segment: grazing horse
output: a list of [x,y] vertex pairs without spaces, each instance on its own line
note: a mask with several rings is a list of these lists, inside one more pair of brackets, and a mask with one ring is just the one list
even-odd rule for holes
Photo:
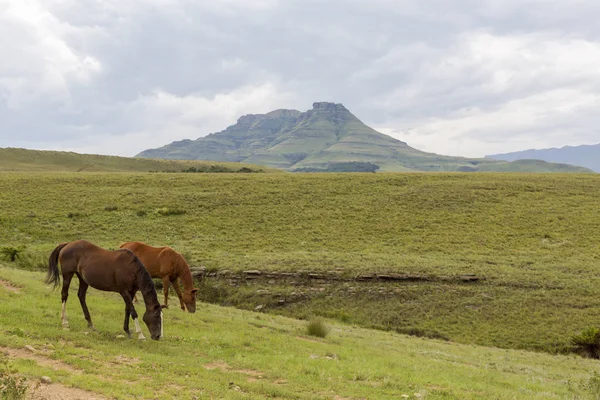
[[79,278],[79,286],[78,295],[85,318],[90,329],[94,328],[86,303],[86,293],[89,285],[97,290],[118,292],[122,297],[125,303],[125,317],[123,329],[131,338],[131,333],[129,329],[129,316],[133,318],[138,339],[145,339],[138,320],[138,315],[133,305],[132,299],[136,291],[140,290],[143,296],[146,308],[143,318],[151,334],[152,339],[157,340],[161,338],[163,333],[162,321],[163,323],[162,309],[158,300],[153,281],[140,260],[131,252],[127,250],[118,250],[114,251],[106,250],[84,240],[59,244],[52,252],[49,258],[48,274],[45,283],[53,284],[56,289],[60,282],[60,273],[57,265],[60,261],[63,280],[62,293],[62,310],[61,319],[63,326],[68,327],[66,312],[69,285],[74,274]]
[[[129,249],[140,259],[150,274],[154,278],[159,278],[163,280],[164,308],[168,308],[168,293],[169,285],[172,284],[180,300],[180,306],[182,310],[186,310],[193,314],[196,310],[196,293],[198,289],[193,287],[193,281],[189,266],[184,257],[179,253],[169,247],[153,247],[141,242],[127,242],[120,245],[120,248]],[[176,278],[179,278],[184,288],[182,293]]]

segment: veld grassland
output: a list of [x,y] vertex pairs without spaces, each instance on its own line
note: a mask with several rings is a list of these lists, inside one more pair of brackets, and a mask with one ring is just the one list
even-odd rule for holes
[[[55,382],[97,392],[109,398],[128,399],[252,399],[257,398],[302,399],[398,399],[403,394],[415,399],[550,399],[594,399],[600,392],[600,381],[597,363],[574,356],[556,356],[522,351],[493,349],[415,338],[332,323],[332,330],[324,340],[306,336],[304,323],[298,320],[200,303],[197,314],[184,313],[177,309],[165,310],[165,338],[159,341],[116,338],[122,332],[123,302],[117,294],[92,290],[88,292],[88,305],[97,330],[89,332],[78,303],[75,286],[71,289],[67,309],[70,320],[70,331],[60,328],[60,292],[42,284],[44,273],[0,267],[0,304],[0,351],[26,355],[10,358],[11,365],[33,381],[46,374]],[[23,349],[26,345],[34,347],[35,355]]]
[[[263,304],[265,311],[304,318],[327,317],[363,326],[481,345],[560,352],[568,351],[570,337],[591,326],[598,326],[600,319],[600,214],[598,208],[600,177],[596,175],[470,174],[182,174],[99,173],[0,173],[0,245],[23,249],[14,265],[32,268],[45,266],[49,253],[58,243],[83,238],[107,248],[117,248],[122,241],[140,240],[155,245],[169,245],[182,252],[192,264],[219,271],[335,271],[346,278],[369,273],[419,274],[430,280],[418,282],[332,282],[322,286],[309,281],[301,287],[278,282],[231,283],[207,278],[202,284],[201,299],[248,309]],[[481,280],[466,284],[452,278],[462,274],[475,274]]]

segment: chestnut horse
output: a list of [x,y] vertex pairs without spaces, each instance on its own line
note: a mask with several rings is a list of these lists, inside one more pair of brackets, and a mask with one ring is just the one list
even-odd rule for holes
[[[55,288],[60,284],[60,273],[63,277],[62,296],[62,308],[61,319],[63,326],[68,327],[66,312],[66,305],[69,287],[73,274],[79,278],[79,286],[78,295],[85,318],[89,328],[95,329],[86,304],[86,293],[89,285],[97,290],[118,292],[122,297],[125,303],[125,317],[123,329],[131,338],[131,333],[129,329],[129,316],[133,318],[138,339],[145,339],[138,320],[138,315],[133,305],[132,299],[136,291],[140,290],[143,296],[146,308],[143,318],[151,334],[152,339],[157,340],[161,338],[163,331],[162,322],[163,318],[153,281],[141,262],[133,253],[127,250],[118,250],[114,251],[106,250],[84,240],[80,240],[72,242],[64,243],[57,246],[50,255],[46,283],[53,284]],[[61,273],[58,268],[59,261],[61,266]]]
[[[189,266],[184,257],[179,253],[169,247],[153,247],[141,242],[127,242],[120,245],[120,248],[131,250],[142,262],[152,277],[162,279],[163,283],[164,301],[164,307],[168,309],[168,293],[169,285],[172,284],[180,300],[180,306],[182,310],[186,310],[193,314],[196,310],[196,293],[198,289],[193,287],[193,281]],[[177,280],[179,278],[183,286],[183,294]]]

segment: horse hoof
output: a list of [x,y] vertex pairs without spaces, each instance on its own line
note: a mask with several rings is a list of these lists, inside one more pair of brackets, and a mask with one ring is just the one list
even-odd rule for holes
[[138,340],[145,340],[146,338],[142,335],[141,334],[138,338]]
[[164,309],[168,309],[168,305],[161,305],[161,308]]

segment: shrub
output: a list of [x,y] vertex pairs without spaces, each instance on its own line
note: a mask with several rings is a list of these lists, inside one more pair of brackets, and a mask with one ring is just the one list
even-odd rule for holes
[[8,247],[3,247],[0,251],[1,254],[7,259],[12,262],[14,262],[19,256],[21,252],[21,250],[11,246],[6,246]]
[[585,356],[596,359],[600,359],[600,330],[595,327],[590,327],[582,332],[578,335],[573,336],[570,341],[573,346],[573,352],[577,353],[585,357]]
[[6,357],[2,357],[0,361],[0,398],[10,400],[16,400],[25,399],[27,388],[28,390],[28,384],[26,379],[18,376],[13,368],[11,368]]
[[423,329],[411,327],[398,327],[395,332],[402,334],[418,337],[431,339],[435,339],[449,341],[450,339],[446,336],[436,331],[427,331]]
[[308,335],[317,337],[322,338],[326,337],[330,331],[330,327],[329,327],[320,319],[313,319],[307,323],[306,327]]
[[25,252],[19,256],[19,258],[17,261],[17,267],[22,269],[34,271],[43,271],[47,269],[48,265],[48,259],[46,254],[44,254]]
[[166,207],[164,207],[157,210],[157,212],[158,214],[163,216],[180,215],[184,214],[187,212],[185,210],[177,209],[173,209]]

